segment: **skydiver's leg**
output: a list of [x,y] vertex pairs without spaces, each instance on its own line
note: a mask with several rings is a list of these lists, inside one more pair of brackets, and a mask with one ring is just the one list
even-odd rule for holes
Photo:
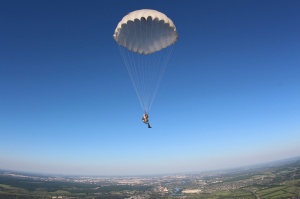
[[148,123],[148,128],[152,128],[148,122],[147,125]]

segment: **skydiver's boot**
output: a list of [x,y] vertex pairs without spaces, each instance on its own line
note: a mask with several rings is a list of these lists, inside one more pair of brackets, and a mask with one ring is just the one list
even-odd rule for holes
[[149,123],[148,124],[148,128],[152,128]]

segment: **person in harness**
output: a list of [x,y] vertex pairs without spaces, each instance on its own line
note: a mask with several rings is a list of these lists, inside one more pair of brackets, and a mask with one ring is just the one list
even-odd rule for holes
[[148,128],[152,128],[149,123],[149,117],[147,113],[145,113],[144,115],[143,113],[142,121],[149,126],[148,127]]

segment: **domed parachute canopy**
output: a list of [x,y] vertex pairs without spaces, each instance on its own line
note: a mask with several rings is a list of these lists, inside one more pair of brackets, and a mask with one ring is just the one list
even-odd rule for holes
[[156,52],[173,44],[177,41],[178,37],[177,31],[175,26],[172,20],[168,18],[165,14],[155,10],[146,9],[142,9],[130,13],[124,17],[119,23],[116,28],[113,36],[116,42],[120,45],[124,46],[129,50],[137,53],[147,55]]
[[154,99],[173,49],[174,44],[178,39],[178,34],[173,21],[164,14],[158,11],[149,9],[144,9],[131,12],[125,16],[123,18],[118,24],[113,35],[114,40],[119,44],[120,51],[137,95],[144,113],[149,113]]

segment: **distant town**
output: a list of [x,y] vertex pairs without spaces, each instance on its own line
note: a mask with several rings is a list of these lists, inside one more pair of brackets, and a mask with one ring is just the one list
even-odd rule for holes
[[261,165],[245,168],[240,168],[229,170],[167,175],[155,176],[109,177],[98,177],[50,176],[24,173],[4,170],[0,171],[0,198],[91,198],[100,199],[104,198],[129,199],[184,198],[268,198],[287,198],[296,199],[300,198],[300,157],[292,159]]

